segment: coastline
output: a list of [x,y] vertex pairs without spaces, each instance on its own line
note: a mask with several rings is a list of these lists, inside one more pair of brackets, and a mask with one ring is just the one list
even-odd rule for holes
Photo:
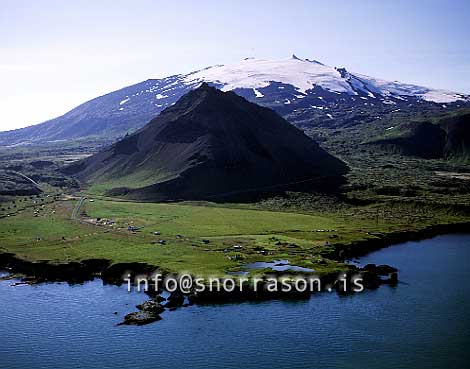
[[[286,274],[286,272],[274,272],[264,273],[264,278],[259,289],[249,283],[245,283],[245,288],[236,289],[229,291],[222,289],[214,290],[206,288],[202,291],[194,291],[184,294],[177,290],[170,293],[166,298],[162,297],[163,289],[150,288],[144,292],[150,299],[136,306],[137,311],[130,311],[118,325],[146,325],[162,319],[160,314],[167,310],[171,311],[181,307],[192,305],[216,304],[287,299],[294,300],[308,299],[314,294],[334,291],[340,295],[355,294],[355,279],[359,275],[364,289],[375,289],[383,285],[395,286],[399,283],[398,270],[392,266],[369,264],[361,268],[351,264],[346,264],[346,269],[341,274],[346,282],[340,283],[338,273],[318,274],[320,290],[314,291],[307,289],[300,291],[294,288],[287,291],[280,290],[270,291],[267,287],[269,278],[276,278]],[[121,286],[124,282],[124,276],[146,276],[149,280],[158,267],[150,264],[137,262],[112,264],[111,260],[101,259],[87,259],[82,261],[56,264],[43,261],[34,262],[21,259],[14,254],[0,252],[0,270],[6,270],[10,276],[20,279],[21,283],[30,284],[64,282],[71,284],[81,284],[99,277],[103,284]],[[404,231],[385,234],[374,234],[376,238],[357,241],[346,244],[333,244],[334,250],[323,255],[338,262],[344,262],[346,258],[360,257],[377,250],[409,241],[423,240],[444,234],[468,232],[470,222],[443,224],[430,226],[417,231]],[[300,274],[292,273],[293,277]]]
[[363,256],[371,252],[397,244],[412,241],[420,241],[432,238],[440,235],[458,233],[470,233],[470,221],[461,222],[431,225],[418,230],[411,230],[397,231],[388,233],[374,234],[375,239],[367,239],[356,241],[347,244],[337,243],[331,245],[336,249],[332,253],[327,254],[337,261],[351,258]]
[[[89,259],[56,264],[45,261],[30,261],[19,258],[14,253],[0,252],[0,270],[4,270],[11,274],[16,275],[25,282],[33,283],[66,282],[71,284],[80,283],[98,278],[102,279],[104,284],[111,284],[119,286],[123,284],[123,274],[128,273],[135,275],[149,275],[159,268],[158,266],[137,262],[112,264],[111,260],[101,259]],[[419,241],[431,238],[439,235],[457,233],[466,233],[470,228],[470,222],[461,222],[457,223],[432,225],[416,231],[402,231],[373,235],[377,238],[355,241],[347,244],[337,243],[331,245],[334,249],[333,251],[325,252],[324,256],[338,262],[343,262],[347,259],[363,256],[371,252],[397,244],[412,241]],[[349,263],[347,273],[356,272],[361,269]],[[321,279],[331,282],[333,275],[329,274],[319,275]],[[269,274],[277,274],[273,272]]]

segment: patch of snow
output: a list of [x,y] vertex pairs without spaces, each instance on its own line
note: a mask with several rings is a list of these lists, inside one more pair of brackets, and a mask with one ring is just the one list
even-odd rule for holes
[[392,129],[395,127],[393,126],[386,128],[387,131]]
[[129,100],[130,102],[130,98],[128,97],[127,97],[118,104],[121,105],[122,105],[128,102]]
[[374,90],[383,96],[392,96],[398,99],[404,99],[404,97],[409,97],[413,96],[423,100],[438,103],[448,103],[460,100],[465,100],[465,98],[459,94],[453,92],[428,88],[426,87],[403,83],[395,81],[393,82],[358,74],[354,75],[370,90]]
[[168,97],[167,95],[163,95],[159,93],[160,94],[157,94],[155,98],[158,100],[161,99],[168,98]]
[[329,113],[325,114],[331,119],[333,119],[333,116]]
[[449,103],[454,102],[460,100],[465,100],[461,95],[454,93],[446,91],[440,90],[430,90],[420,97],[424,100],[437,103]]
[[254,92],[256,97],[259,98],[265,97],[264,96],[260,91],[255,88],[253,88],[253,92]]

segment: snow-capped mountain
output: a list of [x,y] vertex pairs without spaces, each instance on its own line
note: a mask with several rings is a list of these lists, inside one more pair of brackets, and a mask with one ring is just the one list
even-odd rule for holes
[[264,60],[248,58],[235,65],[217,65],[187,74],[176,75],[160,79],[151,79],[88,101],[60,117],[51,120],[41,124],[13,131],[0,133],[0,143],[4,145],[35,141],[47,141],[93,137],[99,137],[113,140],[144,125],[167,107],[172,105],[182,96],[202,83],[206,82],[224,91],[231,90],[255,103],[272,108],[298,126],[333,125],[337,127],[368,115],[372,117],[398,109],[406,109],[427,106],[439,109],[470,105],[470,97],[467,95],[397,82],[386,81],[347,71],[346,69],[331,67],[314,60],[301,59],[293,55],[290,59],[280,60]]
[[248,58],[236,65],[230,66],[219,65],[183,76],[186,84],[193,84],[202,81],[218,84],[223,91],[242,89],[252,89],[255,97],[262,98],[263,94],[259,90],[270,86],[274,82],[293,86],[298,93],[292,97],[293,100],[303,98],[311,92],[316,86],[330,92],[355,96],[365,95],[371,98],[380,98],[384,99],[414,97],[427,101],[438,103],[448,103],[469,98],[461,94],[413,85],[386,81],[358,74],[350,73],[343,68],[335,68],[327,66],[317,61],[307,59],[302,60],[294,55],[289,60],[263,60]]

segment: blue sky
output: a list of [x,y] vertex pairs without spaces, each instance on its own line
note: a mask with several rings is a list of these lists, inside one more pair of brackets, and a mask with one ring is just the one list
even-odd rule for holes
[[94,97],[142,80],[191,71],[210,65],[235,63],[248,56],[271,59],[288,58],[293,53],[303,58],[312,58],[333,66],[344,66],[349,70],[381,78],[470,93],[470,1],[466,0],[324,1],[138,1],[103,0],[99,1],[0,0],[0,107],[2,114],[0,130],[7,130],[38,123],[62,114],[79,104]]

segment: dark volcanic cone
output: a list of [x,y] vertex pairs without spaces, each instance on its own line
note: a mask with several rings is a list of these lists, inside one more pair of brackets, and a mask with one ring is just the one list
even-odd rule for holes
[[247,194],[254,195],[262,193],[323,186],[336,182],[348,170],[344,163],[326,152],[301,131],[290,124],[271,110],[249,102],[232,92],[223,92],[204,84],[197,89],[186,94],[173,106],[167,109],[141,129],[99,153],[67,168],[68,172],[89,183],[103,183],[110,188],[108,194],[149,201],[207,199],[211,200],[240,198]]

